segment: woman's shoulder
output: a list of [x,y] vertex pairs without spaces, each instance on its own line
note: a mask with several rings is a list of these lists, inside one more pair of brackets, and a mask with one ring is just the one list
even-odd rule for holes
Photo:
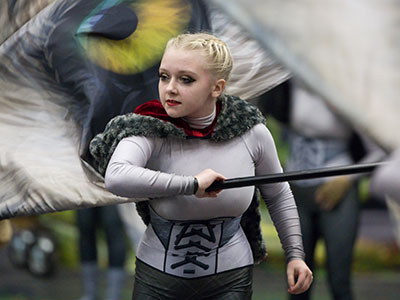
[[250,129],[246,135],[247,138],[253,139],[256,141],[263,142],[267,140],[271,140],[272,138],[272,136],[269,130],[265,124],[263,123],[258,123]]

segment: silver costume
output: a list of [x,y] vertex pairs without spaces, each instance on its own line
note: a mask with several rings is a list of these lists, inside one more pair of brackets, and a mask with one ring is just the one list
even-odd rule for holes
[[[254,187],[224,190],[215,198],[198,198],[193,195],[193,176],[206,168],[211,168],[229,178],[282,172],[272,137],[264,124],[258,124],[245,133],[227,141],[217,142],[205,139],[184,139],[173,137],[162,138],[156,137],[130,136],[120,141],[109,162],[105,176],[105,182],[107,189],[116,195],[133,198],[150,197],[149,203],[151,207],[151,220],[139,246],[137,258],[149,265],[163,272],[185,278],[201,277],[254,264],[249,244],[240,226],[240,218],[250,204],[254,191]],[[265,201],[280,238],[287,260],[304,259],[299,220],[295,203],[289,186],[287,182],[259,186],[261,194]]]

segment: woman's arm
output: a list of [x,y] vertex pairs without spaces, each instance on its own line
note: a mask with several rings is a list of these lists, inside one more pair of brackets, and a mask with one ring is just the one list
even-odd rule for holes
[[190,195],[194,193],[194,177],[166,173],[146,168],[147,163],[153,152],[157,142],[155,138],[149,138],[136,136],[132,136],[121,140],[113,154],[107,167],[105,175],[105,185],[107,190],[119,196],[134,198],[142,198],[147,197],[151,198],[175,195]]
[[[259,186],[263,198],[266,204],[276,229],[286,256],[287,266],[287,270],[288,292],[292,294],[299,294],[305,292],[311,284],[313,279],[312,273],[304,261],[305,256],[303,248],[302,238],[299,218],[294,198],[288,183],[283,183],[267,184]],[[282,172],[282,168],[277,153],[274,141],[270,133],[266,127],[262,125],[257,125],[253,130],[248,146],[254,158],[256,171],[256,175],[262,175]]]
[[[281,183],[267,184],[259,186],[262,196],[266,204],[273,222],[277,231],[288,262],[294,259],[300,259],[304,260],[304,255],[300,225],[297,209],[294,198],[288,183],[285,182]],[[247,140],[248,146],[255,163],[255,175],[263,175],[282,172],[282,168],[279,161],[274,141],[269,131],[264,125],[260,124],[253,128]]]

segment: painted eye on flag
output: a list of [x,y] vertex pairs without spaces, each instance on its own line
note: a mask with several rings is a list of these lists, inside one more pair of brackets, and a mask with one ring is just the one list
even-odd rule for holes
[[165,45],[170,38],[184,32],[210,31],[211,27],[207,5],[201,0],[48,0],[5,0],[0,2],[0,139],[6,142],[0,142],[0,219],[23,215],[30,215],[76,208],[113,204],[124,200],[111,195],[95,182],[99,179],[90,166],[91,161],[88,155],[88,144],[95,134],[102,132],[110,119],[117,115],[133,111],[139,105],[158,96],[158,83],[157,70]]
[[187,2],[179,0],[133,1],[118,1],[106,0],[96,7],[88,17],[84,19],[78,28],[77,33],[79,42],[83,48],[86,56],[95,64],[107,70],[124,75],[139,73],[153,66],[160,61],[167,41],[180,33],[186,28],[190,21],[191,9]]

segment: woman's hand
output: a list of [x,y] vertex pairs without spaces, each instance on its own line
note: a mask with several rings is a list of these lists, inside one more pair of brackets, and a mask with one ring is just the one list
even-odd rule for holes
[[198,189],[195,195],[195,196],[199,198],[208,197],[217,197],[218,193],[222,190],[207,192],[205,191],[214,181],[219,180],[224,180],[227,178],[211,169],[206,169],[199,173],[199,174],[195,175],[195,179],[196,177],[198,181]]
[[351,187],[352,183],[349,177],[345,176],[340,176],[323,184],[323,185],[318,188],[315,194],[315,200],[322,210],[330,211],[336,207],[345,196]]
[[288,283],[289,289],[288,287],[288,292],[292,294],[298,294],[303,293],[308,290],[313,280],[313,276],[311,271],[308,267],[303,260],[297,259],[290,261],[287,265],[287,277]]
[[1,247],[6,244],[11,240],[12,236],[12,228],[10,220],[6,219],[0,221],[0,247]]

